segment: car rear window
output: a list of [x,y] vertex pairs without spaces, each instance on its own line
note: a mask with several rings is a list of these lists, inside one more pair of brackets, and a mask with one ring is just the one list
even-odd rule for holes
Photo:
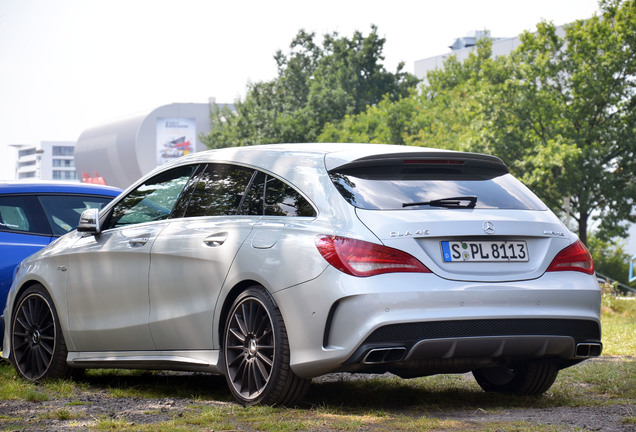
[[[437,209],[445,207],[460,208],[545,210],[546,206],[526,187],[509,173],[501,161],[480,158],[475,160],[465,157],[461,159],[449,159],[439,158],[435,160],[419,159],[393,159],[388,161],[376,160],[368,162],[358,161],[330,171],[331,180],[344,199],[357,208],[373,210],[408,210]],[[464,200],[452,200],[460,197]]]

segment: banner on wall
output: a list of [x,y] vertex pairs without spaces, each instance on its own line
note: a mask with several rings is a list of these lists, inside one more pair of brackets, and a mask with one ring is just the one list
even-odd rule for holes
[[156,132],[157,142],[157,165],[160,165],[170,160],[186,155],[195,151],[196,135],[196,123],[195,118],[157,118],[157,128]]

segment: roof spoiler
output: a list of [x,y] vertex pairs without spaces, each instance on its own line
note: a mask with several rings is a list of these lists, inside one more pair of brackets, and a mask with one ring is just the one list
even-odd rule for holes
[[367,156],[355,160],[333,168],[329,171],[342,173],[354,171],[367,168],[394,167],[402,166],[417,167],[417,166],[434,168],[435,167],[455,168],[463,170],[483,170],[500,175],[510,172],[505,164],[500,158],[489,155],[474,153],[449,151],[445,152],[434,151],[436,152],[415,152],[395,153]]

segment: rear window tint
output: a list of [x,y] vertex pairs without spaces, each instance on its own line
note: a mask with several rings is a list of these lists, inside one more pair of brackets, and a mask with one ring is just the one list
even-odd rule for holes
[[408,210],[439,209],[441,206],[419,205],[412,204],[458,197],[477,197],[475,208],[490,209],[507,209],[546,210],[545,205],[526,187],[509,173],[492,176],[469,175],[464,178],[456,173],[446,175],[439,171],[432,175],[430,171],[420,174],[412,171],[405,175],[398,170],[383,170],[381,166],[362,170],[352,170],[348,172],[330,172],[331,180],[344,199],[354,206],[362,209],[379,210]]
[[259,171],[253,181],[242,208],[242,213],[250,215],[281,216],[295,216],[314,217],[315,213],[314,209],[304,197],[292,187],[284,182],[271,176]]
[[43,211],[36,197],[32,195],[24,196],[4,196],[0,197],[0,231],[7,231],[20,232],[34,234],[51,235],[51,230]]
[[209,164],[197,177],[194,182],[194,189],[185,214],[186,217],[231,215],[235,215],[255,170],[250,168],[226,164]]
[[77,227],[81,213],[86,210],[92,208],[102,209],[114,197],[100,196],[66,195],[42,195],[38,197],[43,208],[54,235],[59,236],[66,234]]

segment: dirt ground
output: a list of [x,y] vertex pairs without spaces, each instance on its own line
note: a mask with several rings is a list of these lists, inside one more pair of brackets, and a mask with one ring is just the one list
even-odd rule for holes
[[[0,401],[0,431],[87,431],[94,430],[97,419],[109,418],[116,419],[125,419],[126,423],[136,425],[151,424],[171,419],[184,414],[192,405],[230,407],[234,402],[181,398],[164,398],[150,399],[134,397],[114,397],[105,389],[92,387],[94,390],[84,391],[70,399],[61,399],[38,402],[12,401]],[[562,406],[543,408],[511,408],[501,407],[482,409],[483,408],[432,409],[428,412],[420,410],[416,412],[398,410],[394,413],[387,409],[388,414],[398,414],[419,418],[423,416],[441,419],[458,420],[477,429],[490,423],[502,421],[509,422],[520,421],[544,426],[541,430],[572,431],[635,432],[636,424],[624,423],[625,417],[636,417],[636,405],[615,405],[605,406],[602,400],[592,406],[568,407]],[[366,378],[358,376],[335,374],[319,378],[318,383]],[[222,388],[224,384],[222,377],[214,377],[211,383]],[[60,420],[58,415],[48,415],[62,410],[68,413],[66,420]],[[373,426],[365,427],[356,430],[374,431]],[[249,426],[236,430],[249,431]]]
[[[29,431],[90,431],[96,419],[107,416],[113,418],[125,418],[127,422],[140,425],[168,420],[187,409],[193,402],[188,399],[160,399],[114,398],[103,392],[98,392],[78,399],[83,405],[68,406],[68,400],[58,400],[42,402],[4,401],[0,402],[0,426],[4,430]],[[621,422],[624,417],[636,415],[636,408],[632,405],[613,406],[534,408],[518,408],[501,410],[495,413],[480,410],[463,410],[459,409],[436,414],[426,413],[430,417],[459,420],[476,425],[500,421],[520,421],[552,427],[554,431],[571,430],[578,428],[583,431],[631,432],[636,431],[636,425]],[[41,416],[47,412],[54,412],[64,408],[80,416],[70,420],[48,419]],[[197,404],[228,405],[230,402],[197,401]],[[419,417],[425,413],[419,412],[412,415]],[[23,419],[19,422],[9,421],[17,418]],[[9,425],[14,424],[15,429]]]

